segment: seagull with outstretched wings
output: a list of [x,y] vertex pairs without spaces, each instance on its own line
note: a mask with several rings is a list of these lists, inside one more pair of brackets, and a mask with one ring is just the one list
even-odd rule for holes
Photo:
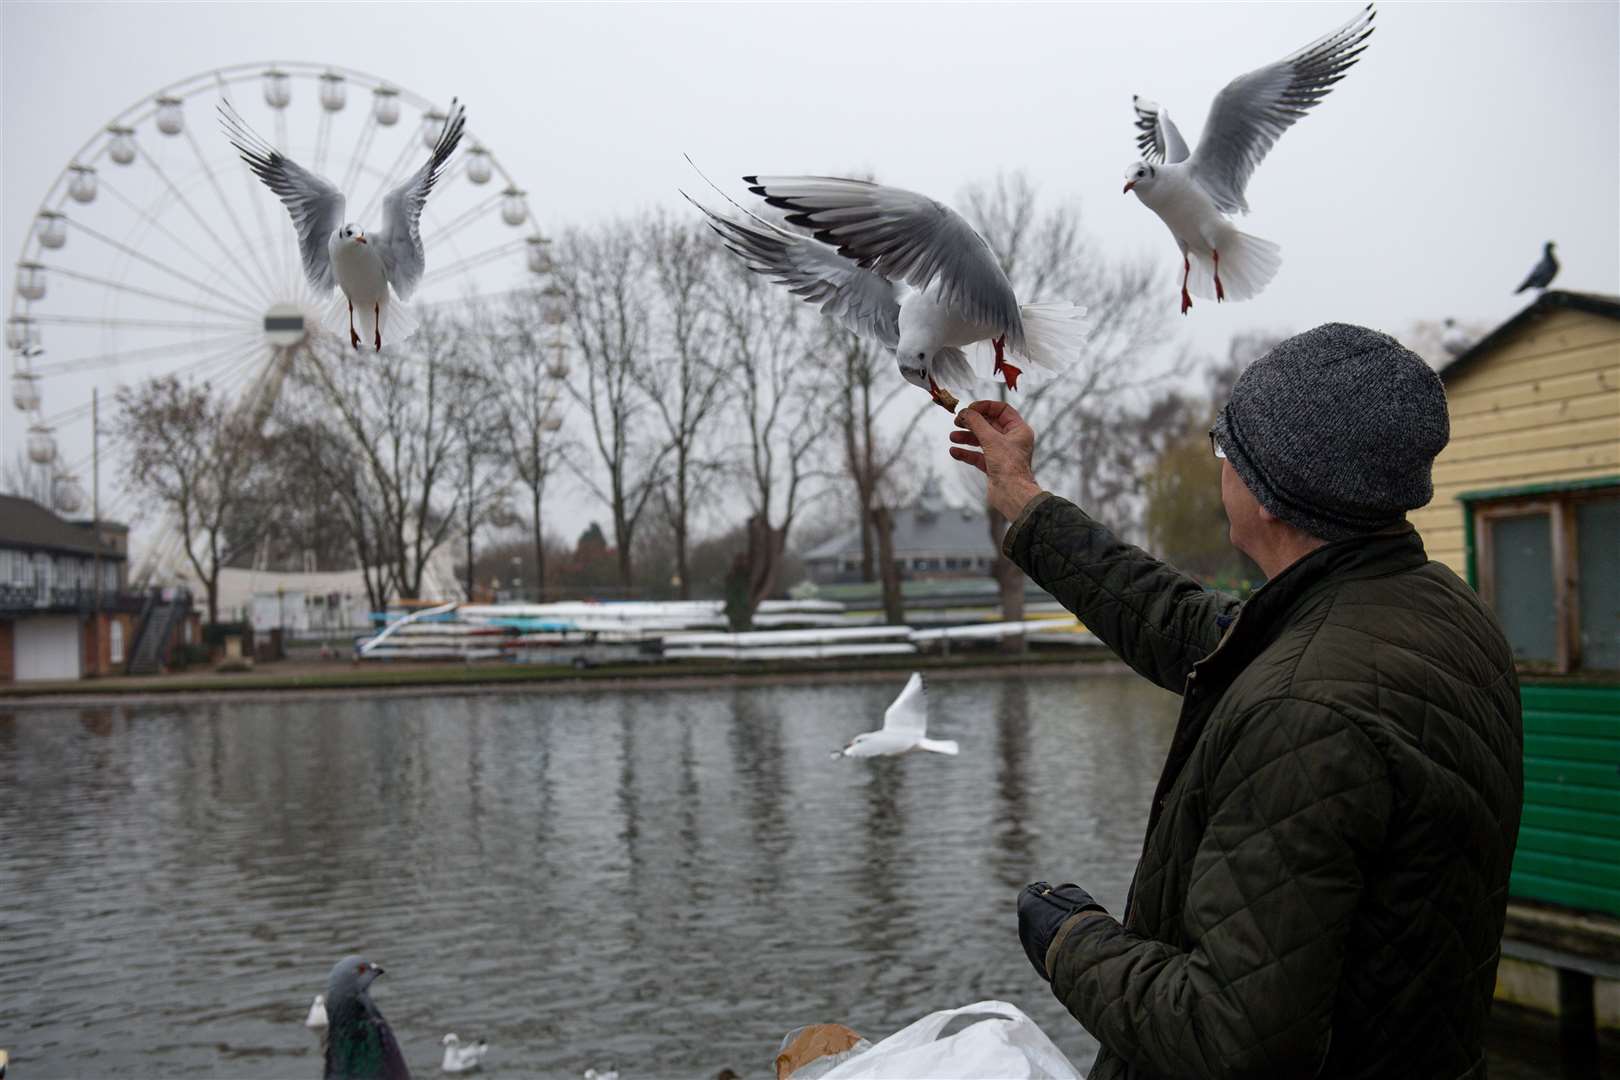
[[1166,223],[1183,254],[1182,315],[1192,306],[1191,294],[1220,301],[1248,299],[1263,290],[1281,265],[1280,250],[1275,243],[1238,231],[1225,215],[1249,212],[1245,189],[1253,172],[1283,132],[1323,98],[1357,60],[1373,28],[1374,8],[1372,3],[1338,29],[1288,57],[1231,81],[1214,99],[1197,148],[1191,152],[1166,110],[1156,103],[1133,96],[1141,160],[1126,170],[1124,192],[1133,192]]
[[936,403],[953,413],[959,401],[947,387],[970,387],[977,375],[962,348],[984,342],[995,348],[994,373],[1015,391],[1022,369],[1009,360],[1008,353],[1047,370],[1063,370],[1079,356],[1086,336],[1085,309],[1066,302],[1021,304],[993,251],[967,221],[946,205],[914,192],[860,180],[825,177],[748,177],[744,182],[768,204],[788,211],[786,221],[809,232],[793,232],[735,204],[739,216],[718,213],[688,196],[724,243],[749,269],[775,281],[852,330],[894,351],[903,378],[928,392]]
[[954,740],[934,740],[926,737],[928,718],[927,696],[921,674],[914,672],[897,698],[885,712],[883,727],[879,730],[855,735],[842,751],[834,752],[833,757],[859,758],[897,755],[919,750],[955,756],[960,748]]
[[465,125],[465,108],[455,101],[426,163],[383,199],[383,228],[373,235],[344,218],[345,196],[331,183],[293,161],[256,134],[227,101],[219,107],[224,132],[249,167],[284,204],[297,231],[304,272],[309,284],[323,296],[336,285],[347,300],[350,345],[359,350],[362,340],[354,325],[355,308],[360,309],[362,325],[369,315],[375,350],[381,350],[383,324],[388,323],[393,341],[408,338],[412,323],[403,306],[420,282],[426,266],[420,231],[420,217],[425,203],[461,139]]

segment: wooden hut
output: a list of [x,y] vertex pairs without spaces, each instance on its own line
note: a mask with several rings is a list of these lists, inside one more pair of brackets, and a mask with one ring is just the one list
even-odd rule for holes
[[[1499,618],[1519,661],[1525,736],[1525,807],[1510,888],[1512,900],[1499,995],[1529,1003],[1552,994],[1566,1023],[1589,1024],[1596,979],[1598,1025],[1615,1024],[1620,1003],[1620,832],[1620,298],[1549,290],[1441,370],[1451,412],[1451,440],[1434,465],[1435,500],[1412,517],[1432,557],[1448,564],[1478,590]],[[1558,981],[1536,991],[1537,970]]]

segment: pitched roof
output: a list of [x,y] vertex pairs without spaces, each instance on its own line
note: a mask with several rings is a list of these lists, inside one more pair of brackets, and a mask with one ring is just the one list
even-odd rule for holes
[[0,546],[53,550],[120,559],[127,557],[115,548],[98,542],[91,527],[66,521],[50,510],[29,499],[8,495],[0,495]]
[[1509,336],[1530,322],[1559,309],[1575,310],[1620,320],[1620,297],[1558,290],[1546,290],[1528,306],[1483,337],[1470,348],[1439,369],[1442,380],[1450,380],[1480,357],[1493,351]]
[[[952,555],[981,555],[994,553],[983,511],[953,506],[945,502],[940,495],[937,481],[931,477],[915,504],[894,510],[893,550],[897,558],[917,553]],[[858,556],[861,551],[861,535],[858,527],[824,542],[802,556],[806,561]]]

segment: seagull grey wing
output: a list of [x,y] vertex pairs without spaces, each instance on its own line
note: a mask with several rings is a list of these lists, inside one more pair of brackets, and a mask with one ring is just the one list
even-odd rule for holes
[[817,176],[792,177],[747,176],[744,181],[769,204],[788,211],[787,222],[810,230],[816,238],[859,265],[892,280],[902,280],[920,290],[934,289],[938,298],[963,318],[1005,334],[1009,348],[1021,349],[1024,335],[1021,312],[1013,289],[989,245],[961,216],[943,204],[920,194],[865,181]]
[[1152,163],[1178,163],[1188,158],[1189,150],[1182,136],[1163,108],[1156,103],[1133,94],[1133,109],[1137,118],[1135,124],[1139,132],[1137,142],[1143,160]]
[[782,285],[856,333],[875,339],[893,350],[899,343],[899,305],[894,283],[858,265],[811,238],[782,229],[758,216],[742,222],[712,211],[687,195],[688,200],[707,216],[711,228],[748,269]]
[[308,281],[316,290],[328,291],[336,285],[328,248],[330,238],[343,224],[345,197],[330,182],[292,161],[258,136],[229,103],[225,100],[218,107],[224,131],[233,146],[254,173],[282,202],[288,211],[298,236],[303,268]]
[[1192,173],[1223,213],[1248,212],[1244,191],[1251,174],[1282,133],[1328,93],[1359,57],[1373,28],[1374,10],[1371,3],[1343,26],[1281,61],[1232,80],[1216,97],[1191,162]]
[[425,203],[461,139],[465,124],[465,107],[453,100],[449,114],[427,162],[414,174],[388,194],[383,201],[383,229],[379,241],[379,252],[389,281],[401,301],[409,299],[425,270],[425,256],[420,235],[419,221]]
[[925,735],[927,723],[927,701],[926,692],[920,674],[914,672],[898,697],[886,711],[883,728],[884,732],[895,732],[920,736]]

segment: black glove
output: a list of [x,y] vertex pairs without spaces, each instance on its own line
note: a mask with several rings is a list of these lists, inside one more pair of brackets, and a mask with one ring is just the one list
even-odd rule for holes
[[1089,910],[1106,913],[1106,909],[1095,901],[1084,889],[1072,883],[1054,887],[1045,882],[1037,882],[1023,888],[1018,900],[1019,935],[1026,954],[1041,977],[1050,981],[1046,968],[1046,954],[1063,923],[1078,912]]

